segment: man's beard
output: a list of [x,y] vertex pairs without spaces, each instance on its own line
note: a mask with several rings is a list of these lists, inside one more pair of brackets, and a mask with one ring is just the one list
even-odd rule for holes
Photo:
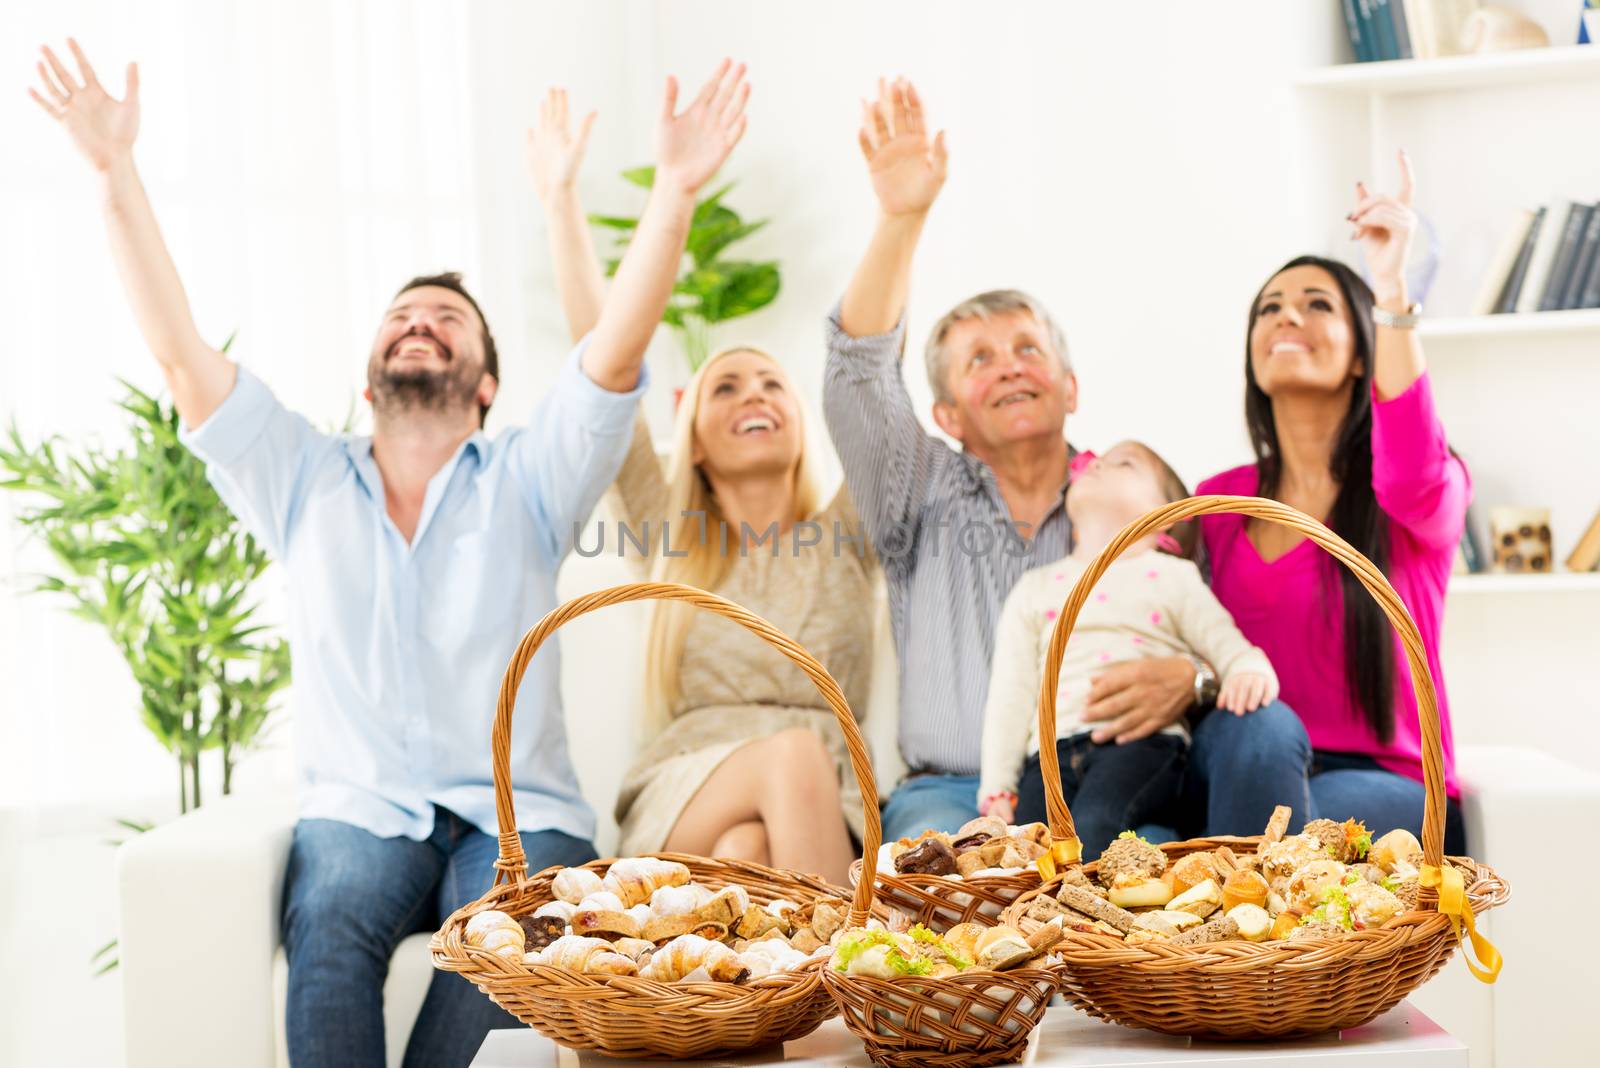
[[368,373],[375,413],[391,416],[407,413],[439,413],[477,409],[477,389],[482,373],[481,367],[473,361],[462,358],[450,358],[443,368],[433,369],[394,364],[391,355],[374,361]]

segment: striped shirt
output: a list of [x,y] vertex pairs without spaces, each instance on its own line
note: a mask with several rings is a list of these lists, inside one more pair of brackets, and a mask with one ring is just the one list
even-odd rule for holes
[[1030,540],[1018,535],[989,465],[929,434],[917,418],[902,376],[903,319],[890,334],[857,338],[842,331],[837,307],[825,323],[829,353],[824,376],[824,414],[851,493],[885,572],[899,667],[899,747],[910,772],[969,775],[979,772],[983,710],[987,694],[996,625],[1005,598],[1025,571],[1068,554],[1071,526],[1061,502],[1050,510]]

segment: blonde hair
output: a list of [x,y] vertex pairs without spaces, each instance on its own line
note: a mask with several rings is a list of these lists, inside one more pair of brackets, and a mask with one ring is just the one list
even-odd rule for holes
[[[704,380],[721,359],[737,353],[752,353],[770,360],[787,382],[780,363],[762,349],[744,345],[722,349],[707,359],[685,386],[677,412],[668,469],[664,519],[671,523],[673,556],[655,553],[650,569],[653,581],[676,582],[714,591],[725,580],[741,547],[739,530],[722,534],[725,518],[706,477],[694,461],[695,427]],[[698,608],[678,602],[655,601],[646,642],[645,689],[645,720],[650,735],[666,726],[672,706],[680,694],[680,667],[688,632]],[[800,414],[800,455],[793,471],[793,521],[805,520],[820,508],[821,492],[813,454],[808,447],[804,407],[796,397],[796,407]],[[686,512],[704,515],[703,522],[682,515]]]

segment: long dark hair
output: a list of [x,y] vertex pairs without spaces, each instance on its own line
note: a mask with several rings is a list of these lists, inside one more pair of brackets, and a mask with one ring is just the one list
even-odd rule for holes
[[[1295,267],[1320,267],[1334,278],[1349,310],[1354,349],[1353,358],[1361,367],[1331,455],[1331,474],[1340,486],[1326,524],[1384,571],[1389,563],[1388,521],[1378,504],[1373,486],[1372,413],[1375,337],[1372,314],[1375,298],[1367,284],[1347,264],[1307,254],[1287,262],[1274,276]],[[1325,556],[1331,573],[1324,572],[1324,582],[1331,585],[1335,575],[1342,591],[1345,676],[1353,702],[1380,742],[1391,741],[1394,728],[1395,661],[1391,628],[1384,614],[1350,570]],[[1251,304],[1246,347],[1246,418],[1257,467],[1259,496],[1276,497],[1282,476],[1282,457],[1272,403],[1256,380],[1250,357],[1249,337],[1256,320],[1263,287]]]

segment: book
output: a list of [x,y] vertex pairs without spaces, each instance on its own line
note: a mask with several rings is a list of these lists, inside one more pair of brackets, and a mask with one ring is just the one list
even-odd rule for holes
[[1587,224],[1566,286],[1559,307],[1563,309],[1581,309],[1584,288],[1591,271],[1600,257],[1600,202],[1590,206]]
[[1536,214],[1528,209],[1519,209],[1516,213],[1512,226],[1508,229],[1489,262],[1472,308],[1473,315],[1489,315],[1495,312],[1507,280],[1510,276]]
[[1544,227],[1548,208],[1541,207],[1536,210],[1516,259],[1499,296],[1494,310],[1494,314],[1507,314],[1515,311],[1533,253],[1540,233]]
[[1569,208],[1548,276],[1542,289],[1538,305],[1540,312],[1561,309],[1561,302],[1583,239],[1591,209],[1588,204],[1572,203]]
[[1400,58],[1399,48],[1395,37],[1393,21],[1389,11],[1391,5],[1390,0],[1369,0],[1371,24],[1374,30],[1375,58],[1380,61],[1390,61]]
[[1347,32],[1355,62],[1366,62],[1369,58],[1367,42],[1363,34],[1357,4],[1358,0],[1342,0],[1342,6]]
[[1578,308],[1600,308],[1600,255],[1597,254],[1587,273],[1587,277],[1583,285],[1583,291],[1579,299]]
[[1410,37],[1405,9],[1404,0],[1383,0],[1387,4],[1389,17],[1397,45],[1397,59],[1411,59],[1416,57]]
[[1600,565],[1600,514],[1598,512],[1566,561],[1566,566],[1569,571],[1583,572],[1596,570]]
[[1438,55],[1437,45],[1430,36],[1431,20],[1426,17],[1425,8],[1430,0],[1403,0],[1402,7],[1407,26],[1407,35],[1413,50],[1413,58],[1431,58]]
[[1372,62],[1382,58],[1376,27],[1373,20],[1373,5],[1376,0],[1355,0],[1357,16],[1361,31],[1361,39],[1365,47],[1365,55],[1361,62]]
[[1564,223],[1572,203],[1565,199],[1560,199],[1548,207],[1518,296],[1515,310],[1519,313],[1533,312],[1537,310],[1564,233]]

